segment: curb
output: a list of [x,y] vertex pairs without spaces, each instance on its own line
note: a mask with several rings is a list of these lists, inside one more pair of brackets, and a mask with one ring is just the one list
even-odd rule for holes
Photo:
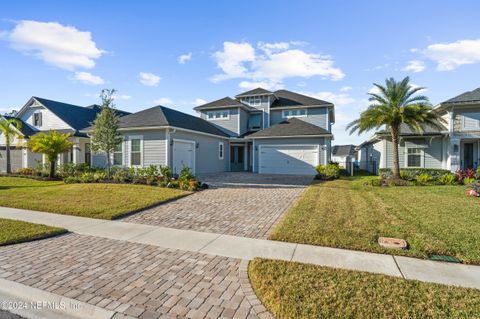
[[239,266],[239,275],[240,285],[242,290],[246,297],[248,303],[251,305],[254,312],[259,318],[264,319],[276,319],[266,308],[258,298],[254,291],[249,279],[248,273],[248,269],[249,261],[244,259],[242,259]]
[[97,319],[111,319],[116,313],[113,311],[108,310],[76,300],[31,287],[12,281],[0,278],[0,309],[10,312],[29,319],[59,319],[63,318],[80,319],[88,318]]

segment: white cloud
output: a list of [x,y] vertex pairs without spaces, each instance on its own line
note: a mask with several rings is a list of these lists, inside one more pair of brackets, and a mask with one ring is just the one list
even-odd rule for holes
[[480,39],[476,39],[474,40],[461,40],[450,43],[442,43],[429,45],[423,52],[425,56],[436,62],[438,71],[447,71],[452,70],[462,65],[478,63],[480,62]]
[[97,48],[96,43],[92,40],[91,33],[87,31],[80,31],[74,27],[60,24],[56,22],[42,22],[27,20],[23,20],[18,22],[13,30],[3,37],[9,41],[12,48],[25,54],[33,56],[40,59],[49,64],[69,70],[74,70],[80,68],[92,69],[95,65],[95,60],[101,57],[106,52]]
[[269,43],[259,42],[257,45],[257,50],[249,43],[224,42],[223,50],[215,52],[213,56],[223,73],[215,75],[212,79],[213,82],[218,82],[223,80],[239,78],[245,80],[241,87],[251,86],[251,83],[266,83],[273,87],[282,86],[283,79],[296,77],[307,78],[315,76],[319,76],[333,80],[341,80],[345,75],[342,70],[334,66],[334,61],[330,56],[311,53],[292,47],[300,44],[293,42],[288,42]]
[[178,57],[178,63],[183,64],[184,64],[189,61],[191,60],[192,56],[192,52],[187,53],[189,54],[183,54]]
[[282,89],[283,85],[280,83],[273,81],[242,81],[239,83],[239,87],[243,89],[248,90],[254,89],[260,87],[269,90],[275,90]]
[[166,105],[170,105],[174,102],[172,100],[166,97],[162,97],[162,98],[157,99],[153,101],[155,103],[153,104]]
[[381,93],[380,89],[376,86],[372,86],[369,90],[368,93],[375,94],[381,94]]
[[424,62],[419,60],[412,60],[408,62],[407,66],[406,66],[402,69],[403,71],[412,72],[416,73],[424,71],[426,67]]
[[199,98],[197,98],[192,104],[196,106],[206,104],[207,102],[206,100]]
[[140,83],[147,86],[157,86],[159,82],[161,79],[162,78],[154,74],[146,72],[140,72],[139,75]]
[[85,84],[90,85],[101,85],[105,83],[105,81],[100,77],[92,74],[88,72],[75,72],[74,77],[77,80]]
[[344,86],[339,90],[342,92],[347,92],[352,90],[352,87],[350,86]]
[[119,100],[130,100],[131,98],[131,96],[129,95],[114,95],[114,99]]

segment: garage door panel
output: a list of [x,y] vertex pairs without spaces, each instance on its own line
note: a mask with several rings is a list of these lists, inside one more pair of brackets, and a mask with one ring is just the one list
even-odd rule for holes
[[261,146],[259,157],[259,173],[310,175],[315,174],[315,169],[314,169],[318,162],[318,157],[319,155],[317,146],[297,146],[294,145],[290,146]]

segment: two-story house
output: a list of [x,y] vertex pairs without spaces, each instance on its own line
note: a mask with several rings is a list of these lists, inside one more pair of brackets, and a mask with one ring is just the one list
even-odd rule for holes
[[[58,162],[59,164],[71,162],[76,163],[84,163],[102,165],[104,158],[93,154],[90,149],[90,138],[79,130],[91,125],[100,109],[99,105],[93,105],[85,107],[54,101],[38,97],[32,97],[28,101],[17,113],[15,117],[23,124],[18,133],[20,139],[15,138],[11,143],[11,163],[12,171],[16,171],[21,168],[35,168],[40,164],[45,164],[45,158],[40,154],[31,152],[26,145],[30,137],[39,133],[44,133],[48,134],[51,129],[63,133],[71,133],[71,139],[74,144],[70,151],[59,156]],[[5,138],[0,131],[0,172],[6,172],[6,145]],[[130,113],[119,111],[120,115],[125,115]],[[10,116],[0,116],[0,121],[2,118],[11,118]]]
[[331,127],[335,120],[334,104],[304,95],[285,90],[269,91],[261,88],[257,88],[237,95],[233,98],[227,97],[202,105],[195,107],[201,118],[215,125],[229,136],[229,164],[228,171],[251,171],[259,173],[292,174],[313,174],[315,165],[326,163],[330,157],[330,149],[332,136]]
[[[411,130],[406,126],[402,125],[399,152],[400,168],[421,168],[446,169],[454,172],[459,169],[476,168],[480,165],[480,87],[472,91],[466,92],[439,104],[433,111],[438,112],[445,122],[444,128],[440,130],[430,127],[425,127],[423,132],[419,133]],[[391,140],[388,131],[380,131],[358,147],[360,164],[361,168],[377,172],[379,168],[391,168],[393,164]]]

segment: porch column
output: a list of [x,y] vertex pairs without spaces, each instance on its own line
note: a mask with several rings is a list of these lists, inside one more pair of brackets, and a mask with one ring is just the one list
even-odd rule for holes
[[244,171],[247,171],[248,169],[248,142],[245,142],[244,151]]
[[72,149],[73,155],[72,159],[74,164],[82,163],[84,161],[81,161],[80,156],[80,142],[78,138],[75,138],[73,142],[74,143]]

